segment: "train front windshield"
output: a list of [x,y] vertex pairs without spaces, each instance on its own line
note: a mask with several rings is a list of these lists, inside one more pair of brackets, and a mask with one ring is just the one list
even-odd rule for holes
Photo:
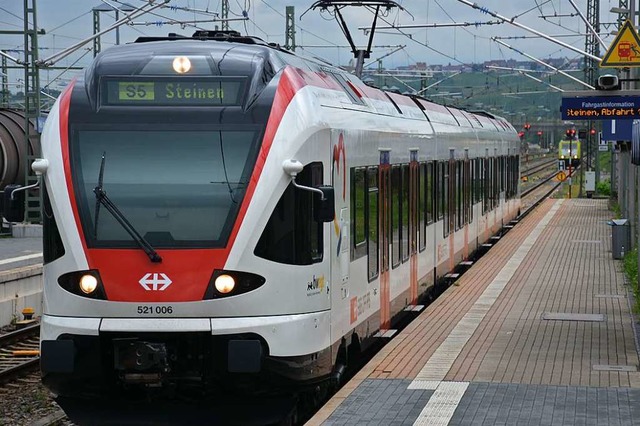
[[574,141],[570,143],[568,142],[561,142],[560,148],[561,154],[562,155],[568,157],[569,155],[574,156],[579,154],[579,150],[577,141]]
[[98,203],[94,191],[102,179],[102,189],[130,223],[155,248],[202,247],[221,247],[226,243],[244,195],[254,162],[258,132],[249,130],[150,130],[138,128],[134,130],[79,130],[74,139],[72,162],[78,205],[88,246],[97,247],[136,247],[136,243],[114,216]]

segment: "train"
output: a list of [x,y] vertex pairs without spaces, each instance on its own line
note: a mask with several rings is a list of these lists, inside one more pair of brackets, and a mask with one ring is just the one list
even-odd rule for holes
[[319,384],[338,383],[355,358],[373,343],[392,336],[397,319],[406,311],[419,311],[422,297],[520,213],[520,145],[516,130],[506,119],[484,112],[472,112],[370,87],[352,74],[318,60],[299,56],[256,38],[235,33],[197,32],[191,37],[146,37],[102,51],[82,75],[65,89],[48,115],[42,134],[42,156],[32,166],[42,179],[44,247],[44,303],[41,321],[41,373],[43,383],[59,397],[108,400],[146,394],[208,392],[230,388],[255,395],[275,389],[319,389]]
[[570,167],[575,168],[579,166],[581,161],[581,141],[577,138],[575,129],[570,129],[566,131],[566,136],[558,142],[558,159],[560,164],[563,164],[564,168],[568,170]]

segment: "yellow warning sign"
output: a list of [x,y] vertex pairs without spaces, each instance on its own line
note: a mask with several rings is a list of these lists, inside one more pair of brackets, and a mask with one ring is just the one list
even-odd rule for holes
[[556,176],[556,179],[557,177],[558,181],[563,182],[567,179],[567,176],[565,172],[563,171],[559,171]]
[[599,67],[636,67],[640,66],[640,39],[630,20],[627,20],[619,31],[618,34],[606,53],[601,62]]

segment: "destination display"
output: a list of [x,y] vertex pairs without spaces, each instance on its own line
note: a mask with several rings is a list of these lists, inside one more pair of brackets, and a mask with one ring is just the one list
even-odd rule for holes
[[106,93],[102,97],[103,104],[108,105],[157,106],[170,106],[174,105],[189,106],[200,106],[241,105],[244,82],[240,80],[203,79],[140,80],[126,79],[109,79],[104,86]]
[[640,96],[596,96],[592,97],[578,97],[574,98],[568,97],[562,99],[561,111],[563,120],[603,120],[608,119],[631,120],[640,118]]

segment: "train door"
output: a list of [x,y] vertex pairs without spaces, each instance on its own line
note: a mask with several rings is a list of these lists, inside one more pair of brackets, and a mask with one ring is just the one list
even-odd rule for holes
[[409,178],[409,244],[410,266],[410,305],[416,305],[418,298],[418,260],[417,256],[418,220],[418,202],[419,184],[418,163],[417,159],[418,155],[418,149],[410,151]]
[[335,216],[331,228],[331,243],[330,247],[331,275],[332,341],[349,330],[351,325],[357,320],[357,304],[355,312],[352,300],[357,298],[351,296],[349,284],[350,251],[350,222],[349,199],[347,192],[349,171],[347,164],[347,153],[345,147],[345,136],[343,132],[336,130],[331,131],[331,174],[335,197]]
[[390,249],[390,220],[391,214],[390,207],[390,150],[380,150],[379,185],[379,208],[380,234],[379,236],[380,242],[380,329],[382,335],[383,330],[388,330],[390,326],[390,280],[389,275]]

